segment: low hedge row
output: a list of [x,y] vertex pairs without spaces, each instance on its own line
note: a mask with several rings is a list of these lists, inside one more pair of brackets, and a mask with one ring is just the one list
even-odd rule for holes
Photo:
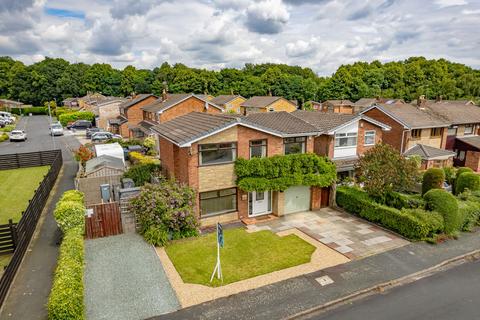
[[14,114],[21,115],[19,114],[27,115],[31,113],[33,115],[44,115],[48,114],[48,108],[44,107],[29,107],[25,108],[13,108],[11,109],[11,113]]
[[58,118],[60,122],[65,127],[68,123],[73,122],[77,120],[83,120],[94,121],[95,117],[94,113],[86,111],[77,111],[79,112],[74,112],[61,114]]
[[417,194],[406,194],[393,191],[386,194],[384,198],[382,203],[390,207],[393,207],[397,209],[409,209],[424,208],[425,202],[421,196]]
[[440,216],[436,213],[427,212],[421,209],[404,209],[400,210],[383,205],[375,202],[362,190],[352,187],[342,186],[337,189],[337,195],[336,200],[338,205],[350,213],[355,214],[369,221],[377,223],[406,237],[410,239],[421,239],[430,238],[443,229],[443,222]]
[[1,142],[5,141],[9,139],[9,135],[5,133],[1,133],[0,136],[0,142]]
[[54,212],[54,217],[60,229],[65,233],[72,229],[76,229],[83,234],[84,227],[85,211],[86,209],[84,205],[84,194],[76,190],[69,190],[64,193],[56,205]]
[[461,217],[462,223],[460,227],[461,231],[472,231],[475,226],[479,223],[480,219],[480,203],[476,201],[470,201],[458,201],[458,206],[459,216]]
[[83,279],[84,269],[84,247],[83,234],[76,229],[73,229],[66,232],[64,236],[63,241],[60,247],[60,252],[52,286],[47,306],[49,320],[81,320],[85,319],[84,291]]

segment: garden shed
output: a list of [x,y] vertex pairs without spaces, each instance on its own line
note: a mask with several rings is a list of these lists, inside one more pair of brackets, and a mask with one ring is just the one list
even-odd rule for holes
[[99,157],[105,155],[118,158],[122,160],[123,164],[125,163],[124,156],[124,151],[122,147],[119,143],[115,143],[103,144],[99,144],[95,145],[95,153],[97,157]]

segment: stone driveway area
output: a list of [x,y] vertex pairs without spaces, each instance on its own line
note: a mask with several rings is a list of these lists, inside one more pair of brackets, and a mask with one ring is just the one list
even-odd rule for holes
[[180,305],[153,247],[146,243],[138,234],[124,234],[120,235],[86,241],[85,299],[88,320],[112,319],[119,320],[139,320],[178,310]]
[[330,208],[324,208],[318,211],[312,211],[289,214],[271,221],[247,226],[250,231],[265,230],[270,230],[273,232],[278,232],[294,228],[296,228],[313,238],[323,243],[329,247],[341,253],[350,259],[358,259],[390,250],[410,243],[396,235],[364,221],[347,213]]

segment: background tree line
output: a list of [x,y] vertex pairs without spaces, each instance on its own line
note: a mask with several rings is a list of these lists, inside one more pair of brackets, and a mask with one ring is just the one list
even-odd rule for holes
[[63,59],[48,58],[28,66],[9,57],[0,57],[0,97],[17,100],[29,104],[40,105],[55,98],[59,101],[65,98],[82,96],[89,92],[100,92],[105,95],[126,96],[134,93],[151,93],[160,94],[166,82],[170,93],[187,92],[217,94],[239,94],[245,97],[271,94],[297,100],[301,103],[310,100],[322,101],[328,99],[349,99],[355,101],[363,97],[383,97],[402,98],[410,102],[422,94],[431,99],[441,95],[445,99],[456,99],[465,98],[478,100],[480,96],[480,71],[459,63],[454,63],[443,59],[435,60],[428,60],[422,57],[413,57],[403,61],[383,63],[376,61],[370,63],[362,62],[342,66],[330,77],[319,77],[309,68],[279,64],[246,64],[242,69],[226,68],[219,71],[192,68],[180,63],[173,65],[165,63],[151,70],[127,66],[122,70],[114,69],[108,64],[98,64],[70,63]]

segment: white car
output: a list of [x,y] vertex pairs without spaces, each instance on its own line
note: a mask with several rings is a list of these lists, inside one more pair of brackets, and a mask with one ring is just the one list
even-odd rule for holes
[[15,122],[16,120],[16,119],[11,113],[3,111],[0,111],[0,119],[2,119],[5,123],[10,124]]
[[55,123],[50,126],[50,135],[55,136],[62,135],[64,134],[62,125],[58,123]]
[[22,130],[14,130],[10,132],[9,139],[11,141],[26,141],[27,139],[27,134]]

